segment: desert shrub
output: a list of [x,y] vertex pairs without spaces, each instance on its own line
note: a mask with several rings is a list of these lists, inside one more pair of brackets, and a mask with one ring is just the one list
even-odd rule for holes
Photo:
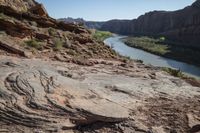
[[32,47],[36,49],[41,50],[42,49],[42,45],[41,42],[37,41],[39,40],[33,39],[31,40],[25,41],[25,44],[30,47]]
[[192,86],[199,87],[200,87],[200,79],[197,77],[189,77],[189,76],[184,74],[179,70],[177,70],[169,68],[162,68],[163,70],[164,71],[168,73],[173,76],[178,77],[184,80],[188,83],[192,85]]
[[140,63],[144,63],[143,60],[141,60],[137,59],[136,62]]
[[64,43],[61,39],[55,38],[54,41],[54,50],[58,51],[59,50],[63,48]]
[[167,68],[165,67],[161,69],[164,69],[162,70],[168,73],[173,76],[177,77],[181,77],[181,78],[185,76],[182,72],[181,70],[171,69],[173,68]]
[[3,13],[0,13],[0,19],[7,20],[9,20],[14,19],[8,16]]
[[7,17],[2,13],[0,13],[0,19],[5,19]]
[[49,35],[54,36],[56,35],[56,30],[50,27],[48,30],[49,34]]

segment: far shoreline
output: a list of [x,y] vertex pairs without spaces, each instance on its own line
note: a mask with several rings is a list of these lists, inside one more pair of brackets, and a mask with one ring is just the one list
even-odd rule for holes
[[119,39],[127,45],[127,46],[142,50],[146,52],[150,52],[149,53],[157,55],[163,57],[175,60],[175,61],[179,61],[187,64],[193,65],[197,67],[200,67],[200,63],[195,63],[195,61],[188,60],[183,57],[179,56],[177,57],[170,54],[161,54],[161,53],[150,50],[145,47],[140,46],[136,45],[135,45],[132,43],[127,42],[128,37],[129,38],[134,38],[130,36],[127,36],[125,37],[121,39]]

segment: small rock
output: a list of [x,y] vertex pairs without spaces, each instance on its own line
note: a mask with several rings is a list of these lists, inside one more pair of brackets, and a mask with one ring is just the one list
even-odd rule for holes
[[24,54],[25,57],[28,58],[32,58],[33,54],[32,56],[32,52],[25,51]]
[[200,131],[200,123],[199,119],[195,118],[195,116],[194,115],[189,113],[188,115],[187,113],[188,123],[188,124],[191,129],[190,128],[190,133],[196,133]]
[[54,58],[59,61],[64,62],[66,59],[62,56],[60,54],[56,54]]

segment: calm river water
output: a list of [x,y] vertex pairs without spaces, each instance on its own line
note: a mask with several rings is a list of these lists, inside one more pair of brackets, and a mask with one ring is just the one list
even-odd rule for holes
[[191,76],[200,77],[200,68],[193,65],[188,64],[183,62],[181,62],[171,59],[166,58],[149,53],[142,50],[130,47],[125,44],[121,41],[121,38],[123,38],[123,36],[115,36],[109,38],[104,41],[106,44],[112,47],[113,47],[114,50],[120,54],[125,56],[129,56],[130,58],[135,59],[141,60],[145,63],[143,64],[150,64],[154,66],[164,67],[168,67],[172,68],[179,69],[185,73],[191,75]]

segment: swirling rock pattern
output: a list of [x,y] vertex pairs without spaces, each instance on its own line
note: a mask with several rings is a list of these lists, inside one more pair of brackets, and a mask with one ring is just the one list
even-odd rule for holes
[[[123,68],[119,62],[106,63],[111,65],[98,64],[90,67],[79,66],[74,64],[49,61],[44,61],[40,59],[22,59],[4,56],[0,58],[0,132],[129,132],[137,132],[142,133],[150,131],[155,132],[162,132],[167,133],[173,130],[182,133],[194,128],[198,127],[200,104],[200,92],[198,87],[193,87],[181,80],[170,76],[150,67],[135,63],[130,67]],[[199,130],[195,128],[197,132]]]
[[[98,121],[107,122],[119,122],[125,120],[128,116],[128,112],[120,106],[104,99],[96,96],[87,89],[84,90],[84,84],[79,86],[78,88],[74,88],[72,84],[80,84],[74,80],[67,77],[63,77],[54,70],[47,65],[36,67],[34,66],[31,67],[32,63],[28,62],[25,66],[20,64],[16,64],[12,62],[3,62],[1,65],[3,72],[1,73],[0,106],[0,117],[2,122],[9,123],[11,122],[17,124],[29,127],[38,128],[63,129],[72,129],[78,125],[87,124]],[[114,114],[110,108],[120,110],[120,112],[114,112]],[[98,100],[98,104],[94,102]]]

